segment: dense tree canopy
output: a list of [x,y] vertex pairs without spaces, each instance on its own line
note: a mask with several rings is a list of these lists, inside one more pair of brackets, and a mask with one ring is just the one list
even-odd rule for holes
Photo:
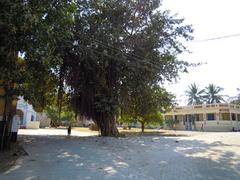
[[[183,20],[170,15],[169,11],[162,11],[159,0],[142,0],[138,1],[128,0],[118,1],[114,0],[100,1],[88,0],[62,1],[58,0],[34,1],[1,1],[1,34],[1,70],[6,74],[0,78],[8,82],[14,81],[18,83],[21,90],[21,94],[35,106],[41,108],[52,102],[52,97],[58,93],[59,100],[58,104],[60,109],[62,94],[66,93],[70,95],[73,108],[75,112],[93,119],[104,136],[117,136],[118,132],[115,123],[120,103],[124,99],[134,94],[137,89],[148,89],[166,81],[170,81],[178,76],[179,72],[185,72],[189,64],[177,59],[177,55],[185,51],[185,47],[181,44],[182,40],[191,40],[191,26],[183,25]],[[25,74],[21,81],[16,81],[18,71],[16,59],[19,52],[23,54],[24,60]]]
[[[10,137],[9,133],[11,128],[11,124],[12,118],[16,110],[12,106],[12,102],[17,96],[21,95],[30,102],[40,111],[48,103],[50,103],[49,97],[55,90],[57,85],[56,80],[57,76],[54,70],[62,61],[58,54],[56,52],[58,42],[65,38],[69,38],[71,36],[71,32],[69,29],[69,25],[73,22],[71,14],[74,9],[70,1],[54,0],[45,0],[41,1],[29,0],[2,0],[0,3],[0,70],[0,88],[2,88],[4,93],[0,101],[4,103],[4,105],[0,107],[1,109],[3,119],[2,123],[4,131],[1,132],[1,136]],[[5,144],[8,144],[9,138],[7,138]],[[24,58],[22,59],[17,56],[21,55]],[[4,144],[2,139],[1,146]]]
[[188,40],[192,38],[189,35],[192,31],[191,27],[182,25],[183,20],[170,16],[168,12],[163,12],[158,9],[160,3],[154,0],[142,1],[111,1],[76,1],[77,7],[77,11],[74,16],[75,24],[71,41],[72,47],[65,50],[63,67],[66,84],[71,87],[73,105],[79,113],[94,120],[99,127],[102,135],[116,135],[117,131],[115,124],[117,114],[121,99],[126,97],[140,87],[142,89],[150,87],[166,80],[170,81],[177,76],[179,72],[186,71],[187,63],[176,59],[176,55],[184,51],[184,46],[180,43],[179,38]]

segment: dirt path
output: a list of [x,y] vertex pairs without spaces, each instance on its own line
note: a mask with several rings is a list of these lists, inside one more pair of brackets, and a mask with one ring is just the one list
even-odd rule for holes
[[240,180],[240,133],[199,133],[179,132],[190,136],[184,137],[164,137],[155,135],[151,136],[143,136],[120,138],[84,137],[48,136],[30,136],[24,137],[25,142],[24,146],[29,155],[18,159],[17,164],[9,170],[0,175],[0,180],[23,180],[37,179],[46,180],[53,180],[57,179],[62,180],[88,179],[92,180],[111,179],[121,180],[122,179],[151,180],[196,180],[200,179],[213,180]]
[[11,145],[11,149],[10,150],[0,151],[0,173],[2,173],[6,171],[10,168],[15,165],[17,160],[19,157],[27,155],[27,154],[21,145],[21,142],[16,142]]

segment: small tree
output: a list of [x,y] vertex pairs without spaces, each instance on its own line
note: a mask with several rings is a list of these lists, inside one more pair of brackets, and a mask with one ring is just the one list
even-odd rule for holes
[[166,90],[155,85],[155,86],[151,87],[145,86],[147,87],[137,88],[136,90],[133,94],[124,101],[122,103],[121,110],[125,113],[123,114],[127,114],[128,119],[136,119],[141,125],[142,132],[144,132],[145,126],[149,124],[155,123],[162,124],[163,122],[163,118],[161,114],[161,112],[163,112],[169,108],[173,103],[173,100],[174,96],[166,91]]
[[51,106],[47,106],[45,110],[44,110],[47,114],[47,115],[51,120],[51,126],[53,127],[57,127],[63,123],[61,122],[67,123],[65,122],[70,123],[74,123],[76,121],[74,112],[67,108],[63,108],[61,112],[59,114],[59,110],[57,106],[53,106],[53,105]]
[[154,112],[148,112],[150,113],[146,114],[142,117],[137,118],[137,119],[141,124],[141,130],[143,134],[146,125],[162,125],[164,120],[162,114],[161,115],[160,111],[154,111],[156,112],[152,111]]

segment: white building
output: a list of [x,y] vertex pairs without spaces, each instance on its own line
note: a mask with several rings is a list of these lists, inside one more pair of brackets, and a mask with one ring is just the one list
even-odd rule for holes
[[240,106],[238,105],[224,103],[220,103],[218,104],[206,104],[190,106],[181,106],[173,108],[171,111],[164,114],[165,121],[168,122],[168,127],[173,128],[177,130],[193,130],[216,131],[227,131],[240,130]]
[[39,123],[36,118],[37,114],[34,110],[32,106],[33,105],[28,104],[22,97],[19,97],[19,99],[17,103],[17,109],[16,116],[17,114],[20,118],[20,128],[39,128]]

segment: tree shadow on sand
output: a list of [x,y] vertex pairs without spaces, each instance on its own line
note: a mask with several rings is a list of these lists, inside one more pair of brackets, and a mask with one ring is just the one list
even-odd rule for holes
[[210,143],[201,140],[175,137],[152,136],[140,136],[121,138],[84,137],[78,138],[70,138],[66,140],[66,137],[33,137],[32,143],[24,145],[29,155],[20,159],[16,166],[0,175],[0,180],[15,179],[58,179],[62,180],[81,179],[128,179],[169,180],[196,180],[200,179],[215,180],[228,179],[235,180],[239,180],[240,172],[239,154],[235,150],[240,150],[240,146],[234,145],[235,151],[231,145],[222,143],[221,141],[217,141]]

